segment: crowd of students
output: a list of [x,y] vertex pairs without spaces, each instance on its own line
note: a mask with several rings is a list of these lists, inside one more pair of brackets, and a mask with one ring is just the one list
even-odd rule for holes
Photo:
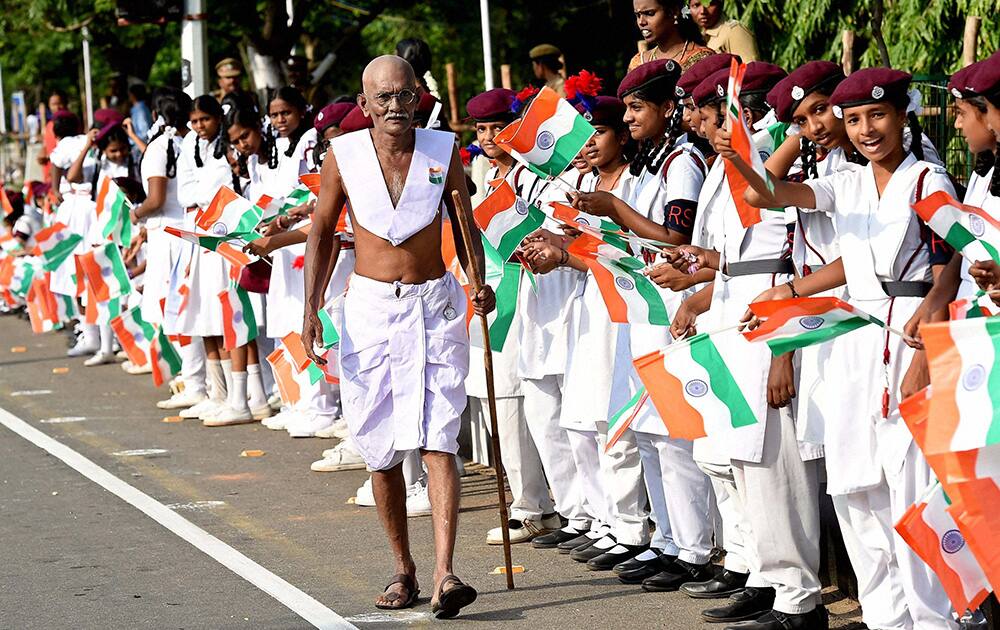
[[[524,268],[506,343],[494,358],[500,438],[513,501],[508,528],[512,542],[553,550],[650,592],[680,590],[692,598],[721,600],[701,613],[705,621],[757,629],[826,628],[829,622],[819,594],[819,481],[824,477],[858,584],[865,624],[872,628],[956,628],[958,617],[935,574],[892,529],[934,477],[898,413],[899,401],[927,384],[926,362],[919,344],[874,327],[778,357],[732,332],[727,364],[761,422],[693,441],[670,436],[654,404],[639,405],[629,428],[609,446],[609,420],[643,390],[632,360],[694,333],[741,321],[751,302],[814,295],[836,295],[916,338],[918,323],[946,318],[948,301],[994,288],[1000,272],[993,262],[964,262],[914,214],[911,204],[941,190],[995,216],[1000,210],[1000,177],[993,166],[1000,132],[1000,54],[955,73],[949,82],[962,138],[978,161],[965,186],[958,185],[919,126],[911,75],[888,68],[863,69],[846,78],[838,64],[814,60],[790,71],[758,60],[747,65],[739,101],[771,176],[766,182],[736,152],[725,109],[731,60],[701,45],[689,17],[666,3],[637,1],[636,21],[655,46],[632,62],[618,85],[577,106],[597,131],[560,181],[539,177],[493,141],[499,132],[522,114],[535,91],[489,90],[467,101],[467,114],[476,134],[466,170],[481,203],[504,179],[525,204],[565,203],[670,248],[641,254],[670,318],[670,326],[614,323],[588,265],[572,250],[576,229],[540,229],[526,238],[509,264]],[[157,88],[150,97],[155,121],[144,138],[116,110],[99,110],[89,131],[68,109],[54,112],[51,194],[29,196],[5,216],[7,259],[31,254],[43,229],[58,223],[81,238],[73,253],[81,255],[108,242],[98,211],[107,179],[130,196],[134,238],[117,242],[134,288],[117,312],[133,308],[174,340],[182,365],[160,407],[212,427],[258,422],[294,437],[334,437],[342,440],[312,466],[317,472],[365,468],[341,416],[336,378],[302,382],[298,399],[282,401],[274,372],[264,358],[303,325],[303,261],[314,200],[266,217],[243,250],[267,263],[238,268],[223,254],[178,237],[165,228],[191,232],[223,186],[259,205],[289,196],[305,174],[320,172],[330,138],[370,128],[371,119],[348,97],[313,111],[299,91],[278,89],[262,110],[246,93],[190,98],[176,88]],[[70,354],[92,367],[121,360],[110,312],[81,318]],[[241,345],[226,348],[227,316],[218,296],[235,284],[243,289],[260,334]],[[50,292],[91,309],[71,257],[46,275]],[[473,426],[489,426],[481,351],[473,352],[467,385]],[[334,314],[353,270],[351,226],[339,230],[342,251],[326,294]],[[744,201],[761,208],[784,208],[745,228],[727,181],[727,167],[738,170],[750,184]],[[415,455],[404,462],[410,515],[430,511],[420,460]],[[415,125],[442,129],[440,102],[426,92],[418,95]],[[370,482],[358,489],[357,505],[374,505]],[[7,279],[7,310],[25,305]],[[155,366],[124,361],[122,368],[143,375]],[[502,531],[487,532],[486,543],[500,544]],[[722,569],[712,564],[718,550],[726,551]]]

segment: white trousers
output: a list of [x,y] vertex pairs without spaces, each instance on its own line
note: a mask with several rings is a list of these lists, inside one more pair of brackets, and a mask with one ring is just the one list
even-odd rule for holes
[[749,546],[750,566],[777,591],[773,609],[788,614],[801,614],[811,611],[820,601],[821,585],[817,574],[819,566],[819,510],[817,461],[803,462],[800,456],[791,408],[773,409],[768,407],[761,463],[733,460],[734,481],[743,503],[752,534]]
[[692,456],[693,442],[642,432],[634,432],[642,464],[642,471],[656,527],[651,545],[688,563],[703,564],[709,561],[713,548],[712,540],[713,528],[711,513],[712,489],[710,480],[696,465]]
[[914,628],[913,621],[907,608],[906,597],[902,587],[902,578],[896,556],[889,488],[883,484],[871,489],[832,497],[846,550],[858,581],[858,597],[862,610],[864,624],[873,630],[910,630]]
[[[736,573],[751,574],[751,569],[748,556],[750,552],[747,547],[750,543],[752,533],[741,498],[735,484],[732,465],[728,464],[719,464],[704,462],[697,462],[698,467],[709,476],[714,492],[718,513],[722,526],[722,546],[726,552],[724,563],[725,569]],[[750,575],[749,586],[770,586],[764,581],[754,575]]]
[[[889,490],[891,522],[896,524],[911,505],[918,501],[935,478],[924,457],[912,439],[902,420],[897,415],[881,422],[877,429],[880,453],[891,453],[898,444],[902,457],[883,456],[883,468]],[[959,625],[953,620],[951,604],[936,575],[912,550],[893,529],[893,542],[909,613],[913,621],[913,628],[920,630],[955,630]]]
[[538,379],[524,379],[521,384],[523,396],[523,409],[529,431],[554,498],[555,510],[569,521],[569,526],[579,530],[588,530],[596,514],[587,508],[585,487],[587,480],[582,478],[577,467],[575,450],[571,446],[570,432],[559,426],[562,396],[562,377],[553,375]]
[[647,545],[650,541],[646,490],[643,481],[643,471],[639,451],[634,432],[627,430],[611,448],[606,451],[605,447],[607,440],[607,422],[598,422],[597,443],[602,485],[613,519],[611,523],[613,533],[618,544],[635,545]]
[[578,517],[570,519],[569,526],[580,531],[588,530],[595,532],[610,527],[614,521],[612,512],[607,500],[602,480],[598,450],[597,431],[566,430],[574,468],[575,490],[578,494]]
[[[496,398],[497,416],[502,462],[512,496],[510,508],[510,518],[518,520],[537,519],[554,511],[554,505],[549,493],[541,461],[527,426],[522,397]],[[491,425],[487,400],[470,396],[470,412],[473,423],[481,423],[489,433]]]

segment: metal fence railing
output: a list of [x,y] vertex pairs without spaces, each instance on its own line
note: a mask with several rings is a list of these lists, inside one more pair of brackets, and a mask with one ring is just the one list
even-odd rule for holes
[[967,183],[974,164],[974,158],[969,151],[959,132],[954,128],[955,114],[954,103],[946,88],[948,77],[944,75],[916,75],[914,79],[914,86],[921,91],[923,111],[920,120],[925,133],[937,149],[950,174],[963,185]]

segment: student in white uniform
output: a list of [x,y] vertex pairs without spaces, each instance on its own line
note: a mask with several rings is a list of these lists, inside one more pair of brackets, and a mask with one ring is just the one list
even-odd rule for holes
[[[88,143],[88,136],[80,133],[80,123],[78,118],[66,109],[56,113],[53,119],[53,131],[58,141],[49,158],[52,169],[52,183],[58,205],[53,222],[64,223],[74,235],[87,236],[94,212],[91,196],[91,177],[98,164],[89,151],[82,165],[81,182],[71,183],[65,175]],[[77,297],[77,289],[73,277],[76,270],[71,257],[51,273],[50,284],[53,293]],[[97,353],[100,348],[99,328],[95,325],[81,322],[81,334],[75,346],[67,352],[68,356],[74,357]],[[83,255],[89,248],[82,240],[73,253]]]
[[[839,172],[803,183],[775,182],[773,194],[722,141],[718,149],[747,175],[753,189],[746,194],[750,203],[790,205],[832,214],[840,243],[843,269],[832,266],[766,291],[759,299],[783,299],[812,294],[846,282],[853,305],[891,325],[900,325],[921,308],[937,274],[952,255],[913,212],[910,204],[938,191],[956,194],[945,169],[921,160],[922,145],[905,151],[902,131],[910,109],[910,74],[886,68],[872,68],[853,73],[834,90],[829,103],[839,108],[852,143],[869,162],[866,168]],[[840,400],[840,413],[827,419],[825,441],[832,449],[835,440],[846,455],[841,464],[850,470],[838,470],[855,491],[845,496],[840,509],[865,515],[864,551],[871,555],[869,566],[860,566],[858,574],[879,570],[897,591],[887,595],[886,614],[900,617],[893,627],[956,628],[949,602],[936,576],[897,535],[892,527],[934,478],[898,413],[899,401],[927,384],[924,351],[912,349],[900,337],[873,326],[842,337],[837,350],[848,352],[851,369],[839,375],[844,396]],[[890,543],[870,544],[876,534]],[[857,566],[865,556],[860,552],[851,559]],[[834,430],[834,423],[846,425],[842,431]]]
[[[107,178],[131,177],[135,170],[127,137],[118,118],[108,122],[98,129],[92,129],[87,135],[87,143],[64,177],[73,184],[80,184],[84,182],[85,174],[85,165],[90,158],[97,157],[96,167],[92,169],[90,181],[91,198],[96,201],[93,207],[95,214],[91,218],[84,242],[88,248],[102,244],[108,240],[102,235],[96,215],[98,196]],[[98,323],[100,342],[100,347],[94,355],[83,363],[86,367],[116,362],[114,351],[114,336],[109,322]]]
[[[536,443],[551,437],[538,430],[532,432],[525,413],[520,380],[517,375],[521,316],[514,304],[514,315],[503,348],[493,354],[498,426],[504,467],[512,495],[508,528],[511,543],[524,543],[560,525],[546,481],[546,476]],[[493,143],[493,138],[517,116],[510,111],[515,93],[502,87],[478,94],[467,102],[467,113],[475,124],[476,139],[486,158],[492,160],[494,165],[487,174],[483,192],[485,198],[493,191],[490,182],[499,179],[512,179],[511,174],[516,165],[514,158]],[[478,322],[472,321],[470,327],[470,368],[466,383],[466,390],[470,397],[470,413],[474,424],[487,432],[491,426],[483,366],[482,336]],[[502,544],[503,533],[498,526],[487,533],[487,544]],[[521,263],[504,261],[511,273],[521,274]],[[549,446],[542,442],[539,449],[544,450]]]
[[[985,60],[976,65],[978,69],[967,79],[967,88],[970,93],[982,98],[982,103],[986,108],[986,124],[1000,143],[1000,50]],[[979,261],[970,267],[969,274],[982,290],[991,290],[1000,285],[1000,266],[990,261]],[[1000,198],[1000,170],[995,167],[990,179],[990,196]],[[993,295],[991,299],[995,305],[1000,306],[1000,295]],[[996,153],[994,153],[994,164],[998,161]]]
[[[610,218],[641,236],[678,244],[689,241],[696,210],[696,202],[704,177],[704,162],[690,144],[681,143],[683,108],[679,106],[676,91],[681,66],[667,59],[641,65],[627,75],[617,90],[627,106],[624,117],[633,139],[639,141],[639,153],[629,168],[634,178],[629,199],[615,202],[606,195],[581,195],[576,206]],[[691,580],[706,580],[712,576],[708,563],[712,549],[711,484],[693,462],[691,441],[669,439],[666,427],[651,403],[640,410],[627,433],[635,441],[642,461],[642,471],[657,527],[652,550],[643,552],[636,562],[620,566],[620,579],[627,583],[641,583],[647,591],[670,591]],[[671,340],[668,328],[636,324],[629,325],[631,346],[619,346],[615,364],[615,391],[611,408],[620,408],[642,388],[631,358],[665,347]],[[681,294],[669,289],[660,289],[668,314],[673,315],[681,300]],[[653,257],[643,251],[648,263]]]
[[[746,591],[731,598],[729,605],[704,611],[704,617],[722,621],[746,616],[762,607],[773,594],[772,609],[744,626],[755,629],[802,628],[825,628],[828,624],[826,610],[820,605],[819,558],[818,469],[814,460],[822,456],[822,446],[798,442],[791,397],[796,381],[791,355],[773,358],[768,347],[755,347],[737,334],[726,335],[725,344],[739,344],[738,360],[730,362],[730,368],[746,394],[757,423],[724,431],[725,447],[732,461],[734,480],[749,528],[746,547],[751,573]],[[719,326],[739,322],[747,303],[763,290],[790,279],[792,271],[784,213],[761,211],[761,220],[745,228],[735,203],[731,202],[709,217],[715,237],[714,250],[685,246],[667,254],[679,269],[711,268],[720,271],[713,284],[711,300]],[[755,61],[747,66],[742,91],[743,116],[755,123],[769,111],[763,96],[786,74],[779,67]],[[694,97],[702,108],[703,126],[721,128],[729,71],[721,70],[707,79],[695,90]],[[714,132],[716,143],[729,134],[723,129]],[[760,150],[766,129],[754,140]],[[750,594],[758,601],[752,606],[743,600]],[[697,259],[692,266],[685,258],[686,253]]]

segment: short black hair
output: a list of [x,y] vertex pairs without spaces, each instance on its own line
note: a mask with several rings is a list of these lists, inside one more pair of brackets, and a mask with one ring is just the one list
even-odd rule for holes
[[80,125],[79,121],[75,115],[62,115],[53,118],[53,132],[56,137],[60,139],[77,135],[80,133]]
[[558,55],[542,55],[532,59],[532,61],[536,62],[554,72],[558,72],[563,68],[563,64],[560,60]]
[[136,83],[128,87],[128,93],[134,97],[138,101],[145,101],[147,98],[147,90],[145,85],[141,83]]
[[49,93],[49,99],[53,96],[58,96],[63,100],[64,105],[68,104],[68,97],[67,93],[63,90],[59,88],[53,88]]
[[431,69],[432,56],[430,48],[426,41],[416,38],[407,38],[398,42],[396,46],[396,55],[402,58],[408,62],[414,70],[414,74],[419,78]]

